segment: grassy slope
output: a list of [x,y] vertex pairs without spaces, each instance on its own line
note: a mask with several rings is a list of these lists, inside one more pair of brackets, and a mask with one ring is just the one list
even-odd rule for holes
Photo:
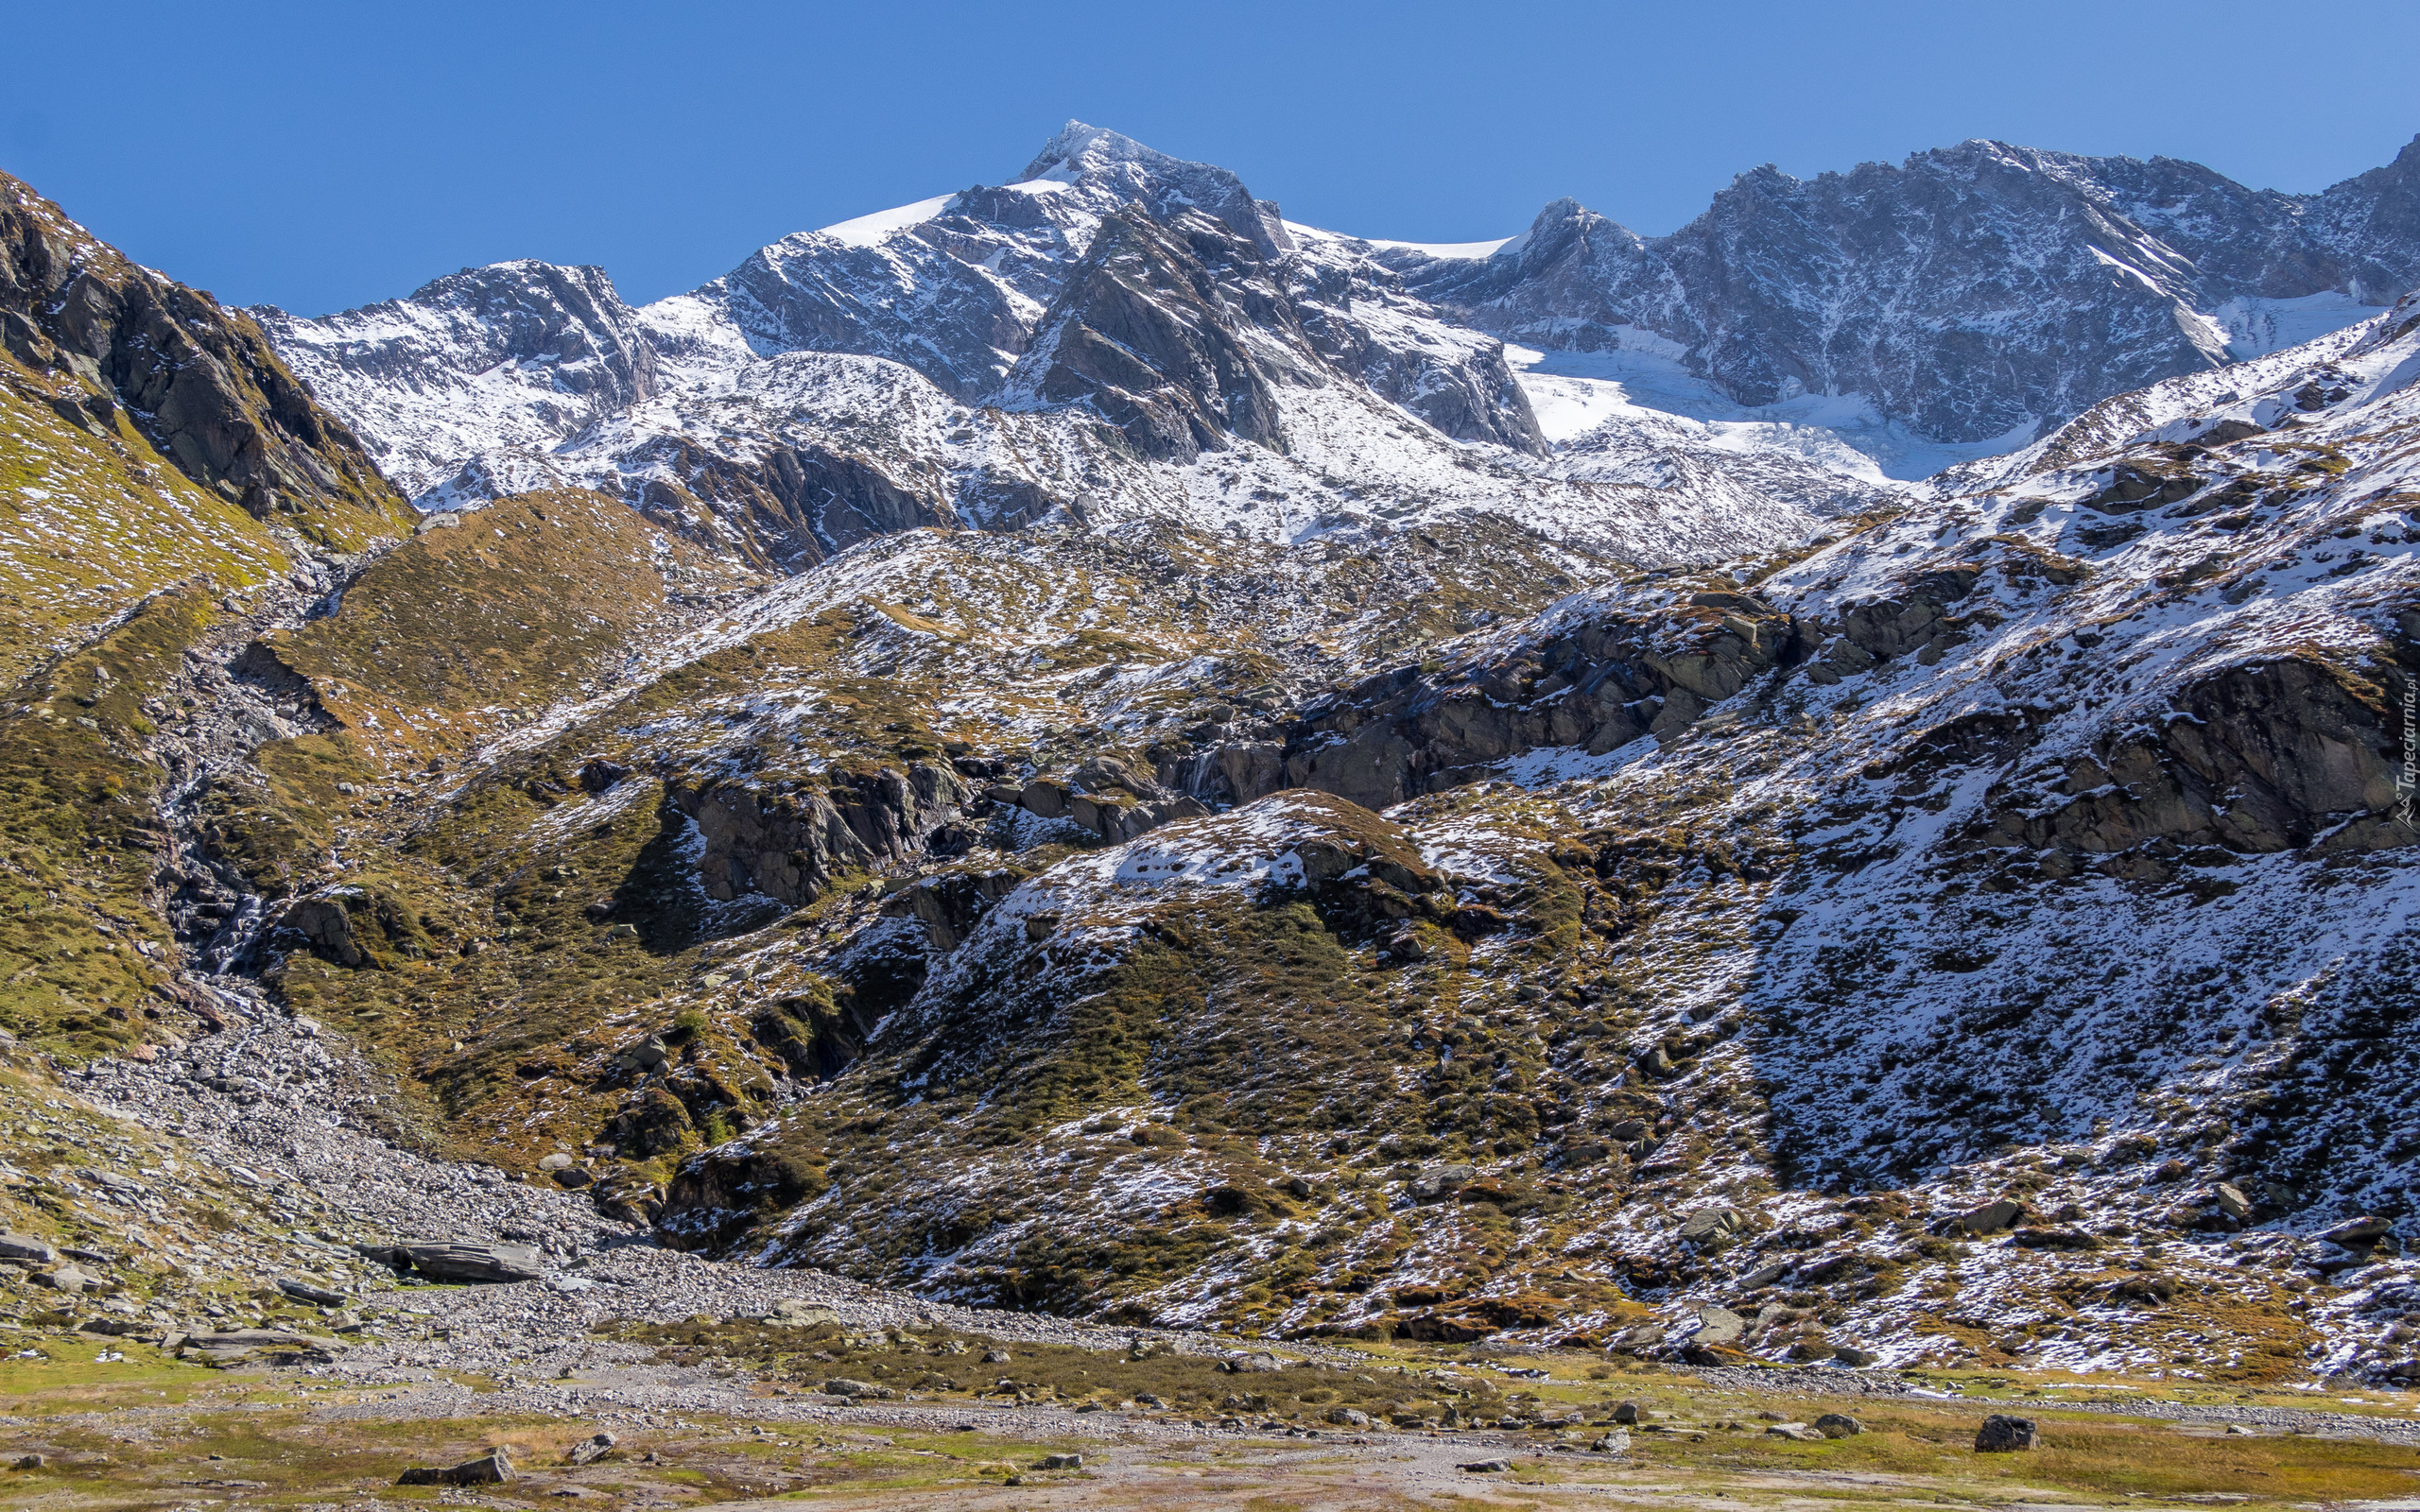
[[[587,600],[543,609],[512,595],[529,563],[503,555],[532,534],[493,510],[397,551],[349,594],[340,612],[276,644],[349,729],[265,752],[262,766],[299,798],[252,810],[254,830],[292,829],[255,862],[260,876],[335,844],[416,913],[426,932],[380,970],[352,971],[303,954],[289,958],[277,982],[290,999],[403,1055],[463,1147],[516,1166],[596,1140],[633,1091],[611,1053],[694,1010],[701,1027],[676,1038],[689,1148],[754,1122],[776,1061],[748,1022],[772,996],[808,991],[821,954],[873,917],[877,899],[850,882],[794,917],[706,904],[662,800],[662,781],[688,771],[744,770],[759,782],[823,783],[828,766],[892,769],[968,747],[1051,766],[1114,748],[1146,768],[1150,731],[1209,700],[1270,697],[1279,638],[1322,640],[1355,661],[1398,650],[1405,624],[1452,624],[1551,598],[1570,582],[1552,562],[1513,562],[1484,522],[1462,542],[1404,541],[1254,565],[1302,574],[1300,583],[1237,568],[1177,531],[1140,543],[923,535],[886,541],[780,592],[792,605],[755,632],[735,614],[726,643],[462,780],[398,790],[392,804],[342,799],[332,765],[306,782],[295,765],[379,753],[394,765],[502,722],[486,702],[521,704],[573,677]],[[636,775],[604,795],[583,791],[577,773],[595,755],[630,765]],[[740,987],[720,963],[769,948],[774,969]],[[681,1150],[633,1160],[624,1177],[661,1182]],[[497,654],[557,660],[543,677]],[[609,920],[583,912],[608,894],[620,901]]]
[[[291,545],[349,552],[400,528],[407,509],[374,475],[334,469],[335,491],[296,498],[274,528],[195,481],[149,444],[122,405],[96,404],[92,381],[0,354],[0,1026],[79,1055],[121,1047],[153,1034],[162,1005],[145,992],[168,975],[172,949],[154,906],[161,842],[153,812],[165,773],[145,751],[182,650],[289,565]],[[94,266],[147,279],[39,203]]]
[[221,611],[203,590],[164,593],[95,644],[66,658],[23,691],[43,696],[0,718],[0,831],[9,837],[0,870],[0,1022],[21,1038],[44,1037],[79,1053],[105,1051],[139,1041],[163,1006],[146,993],[173,971],[174,944],[154,906],[164,837],[156,826],[154,802],[166,773],[143,753],[141,743],[154,729],[143,705],[171,674],[185,645]]

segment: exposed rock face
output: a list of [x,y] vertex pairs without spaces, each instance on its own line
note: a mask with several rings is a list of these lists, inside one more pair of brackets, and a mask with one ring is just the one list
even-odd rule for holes
[[1259,343],[1260,352],[1307,347],[1299,325],[1253,244],[1208,215],[1184,211],[1164,224],[1129,210],[1107,219],[1042,324],[1033,350],[1011,377],[1009,392],[1046,403],[1084,402],[1097,408],[1138,453],[1154,458],[1191,460],[1201,452],[1223,449],[1229,436],[1286,449],[1270,379],[1322,383],[1311,353],[1271,374],[1264,369],[1283,358],[1254,355],[1238,328],[1251,327],[1277,339]]
[[1014,361],[1036,338],[1036,320],[1086,253],[1102,219],[1128,206],[1148,222],[1199,213],[1270,258],[1288,246],[1274,207],[1255,202],[1234,173],[1160,154],[1115,132],[1070,122],[1010,185],[971,187],[885,232],[845,226],[794,235],[762,249],[734,271],[688,297],[700,306],[727,312],[757,354],[804,350],[856,352],[905,362],[961,402],[977,402],[1003,385]]
[[920,762],[903,772],[889,768],[836,773],[822,789],[769,790],[746,781],[685,779],[667,783],[667,799],[695,821],[705,844],[697,866],[706,895],[724,902],[753,892],[795,907],[814,901],[838,871],[879,867],[915,853],[929,832],[957,814],[967,798],[961,780],[944,766]]
[[2075,415],[2107,393],[2216,366],[2238,354],[2287,345],[2263,301],[2342,295],[2346,318],[2394,300],[2420,277],[2420,140],[2387,165],[2309,197],[2248,190],[2199,165],[2167,159],[2090,158],[1978,141],[1802,181],[1768,165],[1738,177],[1699,218],[1668,237],[1646,240],[1565,198],[1546,207],[1526,233],[1486,259],[1438,258],[1409,249],[1379,252],[1412,291],[1506,338],[1556,348],[1670,350],[1743,404],[1765,404],[1803,392],[1860,392],[1933,437],[1971,441]]
[[[1650,735],[1674,736],[1760,673],[1796,663],[1823,640],[1817,628],[1749,593],[1699,593],[1651,616],[1606,616],[1522,649],[1514,658],[1430,674],[1409,664],[1308,707],[1277,741],[1228,745],[1167,760],[1161,776],[1174,787],[1211,801],[1244,802],[1285,786],[1312,786],[1377,809],[1470,780],[1494,763],[1539,747],[1578,746],[1600,755]],[[1847,629],[1882,648],[1903,644],[1902,619],[1938,615],[1920,591],[1890,613],[1868,609]]]
[[954,871],[920,879],[883,902],[885,916],[915,919],[924,925],[933,948],[945,953],[961,943],[991,906],[1006,897],[1025,876],[1013,868],[987,872]]
[[819,444],[773,445],[743,459],[710,452],[681,436],[653,439],[631,456],[652,475],[637,487],[639,507],[649,519],[700,541],[738,547],[758,565],[786,573],[799,572],[871,536],[925,527],[953,527],[960,524],[949,497],[949,480],[860,451]]
[[[1482,441],[1536,459],[1548,448],[1495,340],[1451,327],[1402,289],[1400,280],[1340,237],[1297,245],[1272,206],[1254,200],[1231,172],[1161,155],[1115,133],[1071,124],[1020,180],[786,238],[697,291],[632,312],[596,270],[507,263],[438,280],[410,298],[315,321],[262,314],[331,403],[376,433],[381,458],[424,507],[466,507],[505,492],[584,485],[618,493],[699,540],[720,541],[760,567],[797,572],[872,531],[965,522],[1014,529],[1146,486],[1139,467],[1185,466],[1243,440],[1286,453],[1288,390],[1326,394],[1330,449],[1293,469],[1351,499],[1370,458],[1357,438],[1398,432],[1406,410],[1429,423],[1426,486],[1487,487],[1452,441]],[[1228,477],[1246,513],[1300,487]],[[898,364],[929,386],[909,404],[865,390],[899,387]],[[1392,489],[1406,486],[1399,461],[1377,467]],[[1124,466],[1103,467],[1104,439]]]
[[384,887],[340,885],[320,889],[290,902],[279,915],[277,924],[297,934],[316,954],[346,968],[390,965],[399,959],[424,956],[429,943],[410,909]]
[[1315,351],[1336,369],[1358,377],[1373,392],[1412,412],[1447,436],[1543,456],[1550,450],[1528,397],[1507,365],[1500,342],[1438,322],[1426,304],[1406,292],[1400,275],[1342,239],[1303,243],[1283,264],[1295,316]]
[[29,367],[72,372],[88,389],[71,421],[88,427],[108,423],[122,406],[160,452],[194,481],[265,521],[279,518],[345,541],[398,526],[402,502],[372,467],[352,432],[320,408],[246,314],[223,309],[210,297],[143,269],[95,239],[20,180],[0,174],[0,322],[9,352]]
[[2152,842],[2185,846],[2215,845],[2238,853],[2260,854],[2300,849],[2346,814],[2385,814],[2394,799],[2394,734],[2375,686],[2326,662],[2295,658],[2227,669],[2181,688],[2169,716],[2155,729],[2115,731],[2071,761],[2057,791],[2067,800],[2040,808],[2036,795],[2010,799],[1967,843],[1984,847],[2012,845],[2099,855],[2135,851]]

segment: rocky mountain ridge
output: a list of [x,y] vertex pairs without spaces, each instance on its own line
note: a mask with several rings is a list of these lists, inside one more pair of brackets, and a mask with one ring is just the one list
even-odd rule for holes
[[[875,530],[947,521],[980,525],[1149,510],[1281,540],[1336,522],[1478,508],[1651,559],[1785,539],[1816,515],[1876,505],[1899,491],[1861,458],[1656,426],[1626,428],[1626,446],[1555,447],[1495,340],[1440,319],[1361,244],[1289,225],[1225,170],[1169,158],[1107,130],[1071,123],[1018,179],[783,239],[703,288],[633,311],[613,296],[601,271],[509,263],[440,280],[406,300],[309,321],[265,309],[259,317],[328,403],[364,426],[383,463],[426,508],[460,505],[535,486],[594,486],[787,571]],[[839,417],[860,406],[840,389],[876,392],[889,452],[877,462]],[[853,519],[826,526],[816,517],[824,499],[846,503]]]
[[1801,181],[1768,165],[1739,176],[1699,218],[1668,237],[1645,238],[1566,198],[1546,206],[1527,231],[1480,256],[1375,243],[1375,257],[1401,275],[1406,290],[1505,340],[1582,352],[1634,350],[1648,361],[1673,359],[1744,406],[1771,405],[1804,394],[1868,396],[1880,411],[1941,440],[2032,439],[2100,399],[2180,373],[2210,369],[2361,318],[2420,283],[2420,139],[2388,163],[2312,196],[2252,191],[2197,164],[2168,159],[2090,158],[1979,140]]

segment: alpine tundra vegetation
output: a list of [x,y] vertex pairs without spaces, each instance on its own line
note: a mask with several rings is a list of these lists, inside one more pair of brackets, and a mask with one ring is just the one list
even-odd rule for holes
[[[1234,174],[1072,122],[1013,178],[781,239],[698,290],[632,308],[602,269],[508,261],[324,318],[231,308],[126,259],[13,178],[0,189],[0,1328],[27,1498],[65,1466],[110,1506],[391,1485],[406,1450],[424,1485],[526,1480],[636,1507],[814,1489],[876,1498],[1047,1481],[1101,1503],[1247,1496],[1264,1439],[1327,1435],[1415,1501],[1478,1477],[1784,1489],[1813,1474],[1946,1497],[2058,1494],[2311,1502],[2410,1496],[2420,1359],[2420,887],[2411,800],[2420,580],[2420,146],[2316,196],[2250,191],[2199,166],[1973,143],[1804,181],[1758,168],[1674,235],[1647,239],[1564,199],[1510,239],[1443,248],[1347,237],[1291,221]],[[169,1482],[101,1447],[151,1391],[167,1438],[259,1478]],[[1961,1416],[1967,1399],[2103,1408],[2099,1419]]]

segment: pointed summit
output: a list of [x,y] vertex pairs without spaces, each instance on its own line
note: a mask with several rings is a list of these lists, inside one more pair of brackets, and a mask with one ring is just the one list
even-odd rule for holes
[[1183,165],[1180,161],[1116,131],[1070,119],[1011,182],[1024,182],[1046,179],[1071,183],[1085,173],[1114,163],[1138,163],[1150,168]]
[[1118,132],[1070,119],[1014,181],[1053,181],[1096,188],[1121,201],[1141,204],[1154,217],[1165,216],[1181,204],[1209,213],[1253,241],[1268,256],[1291,247],[1277,204],[1255,200],[1238,177],[1227,169],[1165,154]]

